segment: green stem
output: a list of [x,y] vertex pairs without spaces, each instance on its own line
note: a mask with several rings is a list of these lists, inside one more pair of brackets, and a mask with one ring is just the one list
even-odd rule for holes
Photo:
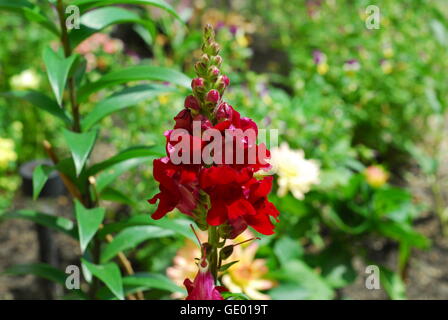
[[211,247],[211,252],[209,258],[210,270],[214,278],[216,284],[218,276],[218,255],[219,235],[216,226],[210,226],[209,231],[209,237],[208,241]]

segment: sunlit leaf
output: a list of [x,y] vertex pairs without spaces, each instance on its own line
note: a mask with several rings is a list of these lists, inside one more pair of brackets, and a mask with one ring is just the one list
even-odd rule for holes
[[102,265],[97,265],[90,262],[84,259],[81,259],[82,262],[91,273],[96,277],[106,284],[106,285],[119,300],[124,300],[123,286],[121,273],[119,267],[114,263],[110,263]]
[[73,132],[65,129],[63,129],[63,135],[68,145],[73,158],[76,170],[76,175],[80,174],[89,155],[95,143],[97,136],[98,131],[96,130],[80,133]]
[[81,251],[84,252],[88,245],[90,241],[94,236],[101,224],[104,218],[105,212],[105,208],[97,208],[87,209],[77,200],[75,200],[75,210],[78,227],[79,236]]
[[105,117],[110,114],[138,104],[140,102],[159,94],[174,90],[171,88],[166,86],[154,85],[140,85],[133,87],[127,88],[113,95],[98,103],[95,107],[81,122],[83,130],[87,130]]
[[71,68],[77,57],[75,55],[65,58],[56,53],[50,48],[46,47],[44,50],[43,57],[46,67],[49,80],[53,91],[57,101],[60,106],[62,103],[62,99],[68,76]]
[[39,165],[37,166],[36,166],[33,172],[33,199],[36,200],[48,179],[49,175],[54,171],[54,168],[50,166],[44,165]]
[[178,71],[169,68],[154,66],[140,65],[142,66],[134,66],[119,70],[113,71],[100,78],[100,79],[92,83],[88,83],[79,89],[79,98],[82,102],[87,99],[89,95],[101,89],[133,81],[151,80],[169,82],[185,88],[190,88],[190,78],[184,74]]
[[62,120],[67,124],[71,124],[71,119],[64,109],[63,109],[57,104],[58,103],[41,92],[29,90],[31,91],[16,91],[3,93],[0,95],[7,97],[11,97],[21,99],[26,101],[39,108],[40,109],[45,111]]
[[101,254],[101,262],[104,263],[113,258],[116,254],[127,249],[134,248],[139,244],[144,241],[150,239],[159,238],[169,236],[174,234],[172,231],[163,229],[155,226],[137,226],[133,227],[130,227],[122,231],[115,237],[111,243],[107,244]]

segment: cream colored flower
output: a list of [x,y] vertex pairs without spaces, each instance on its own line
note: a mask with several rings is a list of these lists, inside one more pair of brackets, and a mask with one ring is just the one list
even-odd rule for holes
[[26,70],[25,70],[19,74],[14,76],[10,78],[10,84],[13,89],[18,90],[32,89],[36,89],[39,87],[40,81],[40,77],[34,70],[30,69]]
[[0,169],[2,169],[6,168],[9,163],[17,160],[17,155],[14,149],[14,144],[13,140],[10,139],[0,138]]
[[319,184],[319,175],[320,169],[318,163],[314,160],[309,160],[305,159],[303,150],[292,150],[287,143],[282,143],[279,148],[273,148],[271,151],[271,163],[273,167],[273,171],[272,172],[278,175],[277,182],[279,187],[277,192],[278,196],[282,197],[286,195],[290,190],[294,197],[300,200],[304,198],[304,194],[308,192],[313,184]]

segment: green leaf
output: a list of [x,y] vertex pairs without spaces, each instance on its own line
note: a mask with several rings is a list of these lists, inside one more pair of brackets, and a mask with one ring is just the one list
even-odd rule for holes
[[377,226],[379,232],[383,235],[391,238],[399,242],[406,242],[408,245],[423,249],[430,247],[430,240],[423,235],[413,229],[412,226],[406,223],[401,223],[389,221],[381,221]]
[[88,170],[88,175],[91,176],[95,175],[101,171],[106,169],[118,163],[131,159],[135,158],[148,157],[157,157],[157,158],[165,156],[165,148],[161,146],[136,146],[122,151],[114,156],[104,161],[91,166]]
[[237,261],[233,261],[229,263],[222,265],[219,269],[220,272],[224,272],[228,270],[231,266],[239,262],[239,260],[235,260]]
[[279,260],[282,265],[286,265],[288,261],[299,258],[303,255],[303,249],[299,242],[292,239],[288,237],[282,237],[276,242],[274,247],[274,251]]
[[131,276],[123,277],[123,285],[127,287],[134,287],[135,290],[142,291],[150,289],[156,289],[165,290],[173,293],[177,292],[181,293],[185,293],[185,289],[182,288],[173,283],[170,279],[165,276],[161,274],[143,273],[138,273]]
[[251,300],[245,294],[241,293],[233,293],[226,291],[221,293],[222,297],[226,300]]
[[96,180],[97,184],[97,190],[100,194],[103,189],[109,185],[118,177],[125,172],[143,163],[148,163],[154,157],[144,157],[140,158],[132,158],[128,160],[120,162],[112,166],[105,170],[98,176]]
[[54,34],[59,36],[59,32],[57,28],[51,20],[43,14],[40,11],[39,7],[26,0],[0,0],[0,10],[4,10],[16,12],[24,15],[27,20],[35,22],[39,24]]
[[138,226],[143,226],[154,225],[163,229],[172,231],[177,234],[187,238],[193,241],[197,241],[192,231],[190,226],[194,221],[182,218],[173,218],[166,217],[165,219],[155,220],[152,219],[149,214],[139,214],[131,217],[125,220],[118,222],[105,225],[103,229],[100,230],[99,235],[101,237],[111,233],[116,233],[121,231],[129,227]]
[[82,15],[80,20],[81,24],[79,29],[73,29],[69,35],[71,46],[74,48],[84,40],[95,33],[111,25],[126,23],[137,23],[142,25],[151,30],[154,28],[153,23],[149,20],[144,20],[140,18],[138,14],[123,8],[117,7],[106,7],[87,12]]
[[279,272],[277,277],[282,280],[286,280],[290,284],[296,284],[296,290],[299,290],[299,292],[303,292],[302,289],[304,289],[308,294],[306,298],[311,300],[320,299],[332,299],[334,295],[334,292],[327,282],[312,269],[306,264],[300,260],[291,260],[284,266],[282,266],[281,272]]
[[105,212],[105,208],[99,208],[87,209],[77,200],[75,200],[75,209],[76,217],[78,224],[78,228],[79,236],[81,251],[84,252],[88,245],[90,241],[96,233],[104,218]]
[[139,244],[144,241],[150,239],[159,238],[169,236],[174,234],[172,231],[163,229],[155,226],[137,226],[133,227],[130,227],[122,231],[108,244],[106,246],[102,252],[100,260],[103,264],[112,258],[118,253],[127,249],[134,248]]
[[100,198],[103,200],[111,201],[124,204],[131,205],[131,206],[135,204],[135,201],[130,198],[120,191],[112,188],[111,187],[107,187],[100,193]]
[[77,57],[76,55],[65,58],[56,53],[50,48],[46,47],[43,53],[43,57],[47,70],[48,77],[53,91],[57,101],[59,105],[62,105],[62,101],[63,93],[70,70]]
[[33,199],[35,200],[37,199],[49,176],[51,172],[53,172],[54,168],[50,166],[44,165],[40,165],[36,166],[33,172]]
[[170,82],[185,88],[190,88],[190,78],[181,72],[168,68],[163,67],[142,65],[143,66],[135,66],[111,72],[102,77],[95,82],[87,84],[80,88],[78,92],[79,96],[78,97],[80,101],[85,101],[89,95],[101,89],[108,87],[133,81],[153,80],[158,81]]
[[119,300],[124,300],[123,286],[121,273],[119,267],[115,263],[111,263],[100,265],[96,265],[82,258],[81,261],[92,274],[106,284],[106,285]]
[[65,285],[67,275],[62,271],[53,267],[47,264],[39,263],[34,264],[22,264],[13,266],[7,269],[3,272],[0,275],[25,275],[30,274],[38,276],[60,284]]
[[405,285],[398,275],[398,274],[386,268],[380,266],[380,281],[381,285],[387,293],[391,299],[396,300],[402,300],[406,299],[406,290]]
[[150,225],[150,221],[151,219],[149,215],[147,214],[140,214],[138,215],[134,215],[127,219],[123,219],[122,221],[113,223],[106,224],[99,232],[99,237],[104,238],[107,234],[116,233],[121,231],[129,227],[133,226],[146,225]]
[[76,228],[74,224],[71,220],[65,218],[47,214],[31,210],[20,210],[16,211],[7,212],[0,216],[0,221],[4,219],[24,219],[29,220],[54,230],[62,232],[69,235],[74,238],[77,238],[77,232]]
[[310,295],[309,290],[292,283],[285,283],[278,286],[272,289],[268,292],[269,296],[274,300],[303,300],[307,299]]
[[127,88],[113,95],[98,103],[92,111],[85,117],[81,123],[83,130],[87,130],[108,115],[112,113],[135,105],[142,101],[155,96],[159,94],[174,90],[171,88],[166,86],[156,85],[140,85],[133,87]]
[[334,241],[333,243],[328,246],[318,254],[314,254],[306,257],[306,261],[312,268],[320,270],[320,274],[331,287],[336,288],[341,288],[346,286],[355,281],[357,274],[352,264],[352,254],[346,247],[343,242]]
[[177,234],[181,235],[195,242],[197,241],[191,229],[192,220],[182,219],[173,219],[167,218],[163,219],[155,220],[149,217],[150,221],[150,223],[164,229],[173,231]]
[[145,5],[149,5],[157,7],[162,9],[166,11],[174,16],[180,21],[182,21],[178,14],[176,12],[171,5],[162,0],[76,0],[71,4],[77,5],[80,9],[81,13],[87,10],[95,7],[106,6],[116,4],[124,4]]
[[1,94],[2,96],[9,97],[18,98],[24,100],[41,109],[49,113],[65,122],[65,123],[70,125],[72,122],[70,116],[57,104],[58,103],[44,94],[37,91],[14,91],[12,92],[6,92]]
[[63,128],[63,134],[68,145],[70,149],[74,162],[76,170],[76,175],[79,176],[92,149],[95,143],[97,136],[98,130],[80,133],[76,133]]

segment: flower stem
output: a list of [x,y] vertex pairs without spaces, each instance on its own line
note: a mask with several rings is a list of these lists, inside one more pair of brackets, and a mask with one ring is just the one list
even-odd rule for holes
[[215,282],[215,284],[217,283],[218,273],[218,254],[219,236],[217,228],[217,226],[210,226],[209,229],[209,237],[208,241],[211,247],[211,251],[209,257],[210,270],[214,278]]

